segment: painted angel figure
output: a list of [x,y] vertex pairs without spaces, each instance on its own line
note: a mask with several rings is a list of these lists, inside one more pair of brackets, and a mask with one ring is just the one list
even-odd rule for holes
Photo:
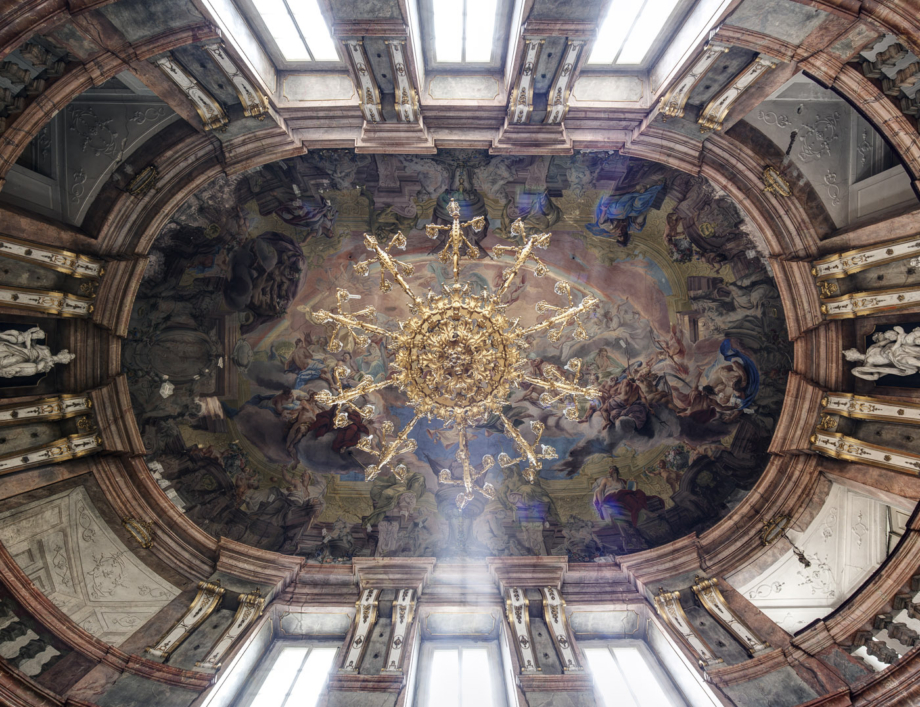
[[34,327],[26,331],[10,330],[0,332],[0,378],[26,377],[49,371],[56,364],[67,364],[76,357],[65,349],[57,354],[52,354],[49,347],[35,343],[35,340],[44,339],[45,333],[38,327]]
[[899,325],[890,330],[876,333],[872,336],[874,343],[869,346],[864,354],[855,349],[844,350],[843,355],[849,361],[863,364],[852,369],[852,374],[863,379],[873,381],[885,375],[908,376],[920,372],[920,326],[908,333]]

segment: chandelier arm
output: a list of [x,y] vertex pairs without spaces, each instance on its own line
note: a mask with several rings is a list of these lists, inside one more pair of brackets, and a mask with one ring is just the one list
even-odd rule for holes
[[591,310],[598,304],[598,300],[591,296],[585,296],[580,304],[565,310],[559,314],[526,329],[520,331],[518,334],[523,336],[547,329],[559,324],[565,326],[569,319],[575,318],[578,315]]
[[541,387],[553,394],[560,392],[566,394],[592,399],[599,397],[599,391],[595,389],[581,386],[562,380],[549,381],[543,378],[529,375],[523,375],[521,379],[533,385]]
[[424,414],[417,411],[412,420],[408,423],[394,440],[385,448],[380,457],[377,466],[378,472],[392,462],[393,458],[403,451],[402,446],[406,441],[409,434]]
[[396,384],[395,380],[390,379],[369,385],[360,385],[342,391],[339,395],[317,396],[318,403],[330,406],[346,404],[369,393],[389,387]]
[[358,328],[367,332],[389,337],[392,333],[376,325],[364,322],[348,314],[336,314],[322,310],[318,310],[315,314],[314,320],[323,323],[333,321],[341,327],[343,326],[349,329]]
[[[374,238],[365,233],[365,247],[369,250],[374,251],[377,259],[382,269],[386,270],[391,276],[400,286],[411,300],[417,305],[421,302],[420,298],[416,296],[400,273],[398,269],[399,262],[394,258]],[[413,267],[402,264],[407,272],[411,274]],[[394,235],[394,241],[398,238]],[[397,236],[401,236],[400,232]]]
[[496,298],[501,298],[505,294],[521,268],[531,255],[535,242],[535,238],[530,238],[523,248],[518,248],[503,246],[497,246],[492,250],[500,256],[507,252],[511,252],[518,251],[514,264],[506,271],[506,275],[501,287],[495,294]]
[[463,483],[467,493],[472,492],[473,486],[473,471],[470,462],[470,458],[468,446],[468,441],[466,433],[466,425],[461,422],[458,417],[457,423],[459,436],[459,444],[456,458],[461,462],[463,470]]
[[[505,435],[512,439],[520,452],[527,461],[529,465],[529,470],[535,472],[543,467],[533,447],[528,443],[509,420],[501,413],[498,414],[505,427]],[[529,479],[532,484],[534,479]],[[525,477],[529,475],[525,474]]]

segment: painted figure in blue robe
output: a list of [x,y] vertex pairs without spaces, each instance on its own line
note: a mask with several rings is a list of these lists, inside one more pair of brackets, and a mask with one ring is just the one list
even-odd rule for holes
[[628,245],[632,233],[639,233],[644,227],[648,211],[663,188],[664,184],[651,187],[646,190],[617,195],[610,195],[602,198],[597,207],[595,223],[587,224],[586,228],[593,234],[601,237],[614,238],[622,246]]

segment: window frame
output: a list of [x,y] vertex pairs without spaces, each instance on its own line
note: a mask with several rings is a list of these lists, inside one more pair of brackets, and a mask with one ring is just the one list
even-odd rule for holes
[[[602,74],[608,75],[613,74],[640,74],[650,71],[660,58],[666,47],[674,38],[697,4],[697,0],[679,0],[672,12],[651,44],[644,58],[640,63],[628,64],[617,64],[616,61],[628,41],[630,34],[625,37],[621,46],[611,63],[590,63],[590,55],[594,48],[593,42],[587,49],[581,73]],[[598,32],[606,20],[607,16],[598,18]]]
[[341,655],[341,639],[327,640],[312,640],[282,639],[273,641],[271,645],[260,660],[250,676],[246,686],[232,703],[233,707],[250,707],[254,702],[260,690],[271,674],[271,670],[285,648],[308,648],[309,650],[304,660],[308,659],[313,650],[319,648],[334,648],[336,652],[333,658],[326,682],[336,671]]
[[[421,48],[425,66],[427,72],[457,74],[468,73],[476,75],[503,73],[505,63],[511,37],[511,15],[515,4],[513,0],[496,0],[496,16],[492,39],[492,48],[489,62],[440,62],[436,60],[436,41],[434,27],[434,0],[418,0],[418,17],[420,30]],[[465,55],[465,34],[462,54]],[[467,20],[464,14],[464,27]],[[462,34],[465,28],[460,28]]]
[[[285,58],[273,35],[269,30],[255,6],[253,0],[232,0],[238,10],[279,72],[290,71],[304,72],[313,71],[328,71],[332,69],[344,69],[345,65],[340,44],[332,32],[332,28],[324,11],[323,3],[319,2],[319,9],[325,20],[339,57],[337,61],[289,61]],[[312,57],[312,50],[304,39],[308,51]]]
[[[584,656],[585,668],[588,675],[592,675],[589,661],[584,651],[588,649],[607,648],[619,666],[613,649],[617,647],[632,647],[638,649],[650,670],[667,697],[672,703],[670,707],[689,707],[689,703],[677,687],[673,679],[657,658],[656,654],[645,641],[638,639],[593,639],[579,641],[579,648]],[[598,707],[616,707],[607,704],[592,677],[593,690]],[[643,703],[639,700],[635,700],[638,705]]]
[[428,639],[422,641],[417,660],[417,668],[415,688],[415,699],[412,707],[436,707],[437,703],[430,702],[430,691],[431,671],[434,651],[455,648],[459,649],[484,648],[488,651],[488,661],[491,671],[493,703],[494,707],[508,707],[504,665],[501,648],[497,639],[484,640],[464,639],[457,639]]

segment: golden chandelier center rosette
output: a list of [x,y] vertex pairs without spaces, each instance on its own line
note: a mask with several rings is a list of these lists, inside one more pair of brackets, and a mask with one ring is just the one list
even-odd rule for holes
[[418,313],[403,324],[401,333],[396,336],[395,359],[397,370],[397,383],[417,410],[445,421],[471,421],[499,411],[520,377],[516,369],[523,361],[521,346],[509,332],[511,324],[504,315],[497,312],[491,298],[458,297],[445,295],[430,299],[418,308]]

